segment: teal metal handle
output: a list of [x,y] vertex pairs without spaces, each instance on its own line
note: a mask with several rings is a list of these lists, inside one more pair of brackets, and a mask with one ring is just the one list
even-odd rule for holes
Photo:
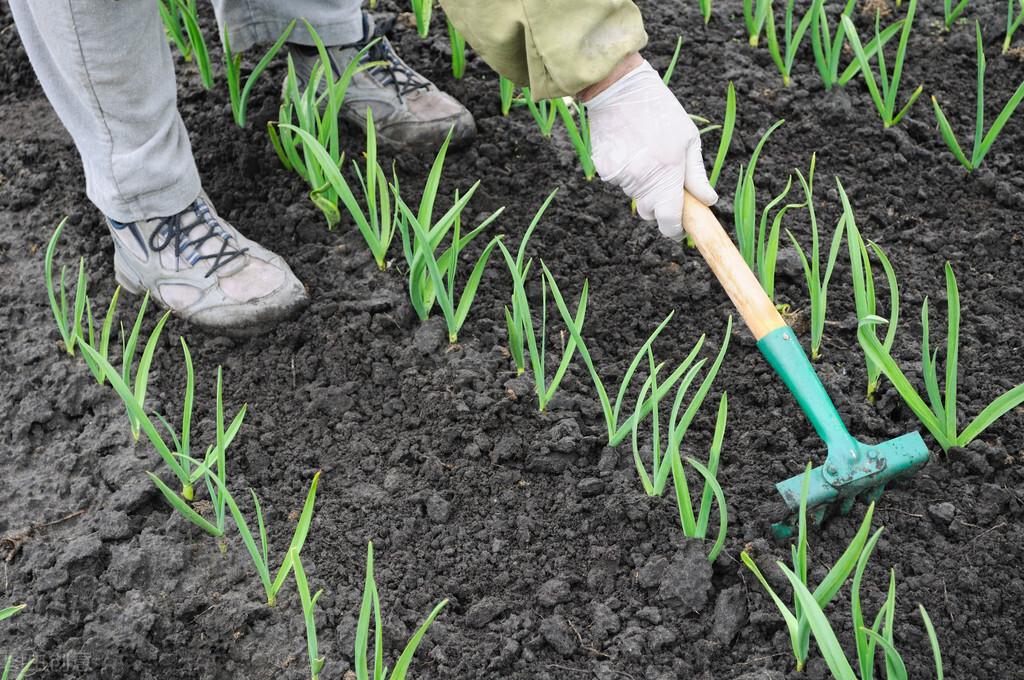
[[833,403],[807,357],[792,328],[784,326],[763,337],[758,343],[758,347],[769,363],[786,384],[820,437],[828,446],[830,453],[835,449],[850,448],[852,453],[856,451],[857,443],[849,433]]

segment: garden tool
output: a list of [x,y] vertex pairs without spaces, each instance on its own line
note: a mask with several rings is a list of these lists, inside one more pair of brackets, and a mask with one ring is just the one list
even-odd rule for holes
[[[899,477],[912,474],[927,462],[929,454],[923,439],[917,431],[877,444],[865,444],[851,436],[803,350],[792,328],[788,326],[711,210],[686,191],[682,219],[684,228],[722,285],[755,337],[759,349],[784,382],[827,447],[827,455],[824,465],[812,469],[806,507],[813,508],[819,521],[827,508],[838,502],[840,513],[846,514],[857,496],[862,494],[870,500],[877,500],[887,483]],[[799,509],[804,475],[800,474],[775,485],[791,513]],[[787,534],[786,527],[775,525],[774,530],[779,537]]]

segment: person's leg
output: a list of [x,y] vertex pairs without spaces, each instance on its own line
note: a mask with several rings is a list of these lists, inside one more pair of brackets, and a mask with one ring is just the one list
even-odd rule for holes
[[293,19],[299,20],[294,30],[288,38],[289,43],[313,46],[314,42],[306,29],[302,19],[309,21],[325,45],[338,45],[356,42],[363,36],[363,27],[361,5],[363,0],[211,0],[220,26],[228,28],[232,50],[241,51],[262,43],[272,43],[278,39]]
[[101,1],[84,3],[67,0],[9,0],[20,37],[44,91],[77,146],[83,162],[88,197],[108,217],[125,222],[175,214],[195,200],[201,189],[186,130],[177,110],[173,63],[154,0]]
[[186,131],[176,107],[175,75],[158,10],[153,0],[11,0],[13,15],[25,48],[46,94],[79,150],[85,171],[88,197],[106,215],[114,245],[114,271],[119,284],[130,293],[149,292],[155,301],[200,326],[219,332],[238,334],[261,333],[305,306],[308,298],[302,285],[279,256],[244,237],[218,215],[202,189]]

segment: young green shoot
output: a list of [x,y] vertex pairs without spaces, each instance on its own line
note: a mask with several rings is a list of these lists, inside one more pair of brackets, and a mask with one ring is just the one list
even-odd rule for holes
[[[108,305],[102,325],[97,336],[91,301],[88,297],[87,282],[84,258],[80,258],[78,275],[75,290],[75,299],[69,316],[68,298],[65,284],[66,274],[66,267],[62,267],[59,285],[59,300],[54,288],[53,272],[53,258],[58,240],[65,223],[66,218],[60,224],[51,238],[45,253],[44,264],[47,294],[51,309],[65,348],[73,356],[76,343],[87,343],[103,357],[108,357],[114,318],[121,290],[119,285],[115,290]],[[100,385],[104,384],[105,378],[99,368],[86,359],[90,371]],[[83,327],[83,313],[86,321]]]
[[760,35],[772,12],[772,0],[743,0],[743,14],[749,38],[748,39],[750,46],[755,47],[759,46]]
[[156,416],[170,434],[172,444],[168,444],[151,420],[137,394],[111,364],[90,347],[83,345],[82,352],[87,354],[101,371],[125,405],[128,412],[181,485],[180,493],[173,492],[156,474],[146,473],[176,511],[208,533],[219,537],[223,532],[223,503],[211,487],[211,497],[214,501],[217,514],[216,524],[212,524],[200,516],[187,504],[194,499],[194,484],[208,476],[211,468],[216,467],[216,475],[223,480],[225,472],[225,453],[242,425],[247,408],[243,406],[227,428],[224,427],[224,410],[221,383],[221,372],[218,368],[216,418],[217,436],[216,443],[208,448],[203,461],[199,462],[190,457],[192,407],[194,396],[194,378],[191,359],[186,343],[182,340],[186,369],[186,385],[182,416],[182,428],[179,436],[163,416]]
[[804,193],[811,229],[811,246],[809,256],[790,230],[786,231],[800,259],[806,280],[810,304],[811,359],[815,361],[820,358],[826,318],[828,287],[838,257],[846,220],[840,218],[833,232],[823,273],[820,256],[820,239],[813,194],[814,175],[817,155],[813,153],[807,179],[797,168],[796,173]]
[[[408,228],[412,227],[416,251],[413,257],[424,264],[429,277],[433,294],[446,322],[450,344],[457,344],[458,334],[464,324],[476,294],[485,268],[492,252],[501,238],[497,236],[492,239],[478,258],[460,296],[456,291],[456,273],[460,253],[463,247],[461,231],[461,211],[454,214],[451,245],[442,257],[444,268],[436,254],[437,246],[430,224],[423,225],[396,193],[396,199],[403,216],[401,227],[404,241],[408,241]],[[480,232],[479,227],[471,232],[474,236]],[[456,191],[455,202],[460,200]]]
[[944,26],[946,31],[950,30],[953,24],[964,12],[970,0],[943,0],[944,18]]
[[[896,125],[907,113],[923,91],[923,86],[919,85],[901,108],[897,110],[897,102],[906,56],[909,37],[912,29],[917,0],[910,0],[908,6],[895,56],[895,60],[891,71],[887,67],[884,49],[877,49],[876,54],[879,71],[877,78],[869,62],[870,58],[862,44],[856,29],[849,17],[845,15],[840,18],[872,100],[886,128]],[[875,23],[875,39],[881,45],[880,11],[877,11]]]
[[[0,680],[24,680],[35,661],[35,659],[30,660],[12,679],[10,675],[14,661],[13,656],[8,656],[0,672]],[[27,605],[23,604],[0,609],[0,621],[5,620],[17,614],[26,608]]]
[[765,143],[773,132],[784,122],[780,120],[770,127],[761,138],[746,166],[741,166],[734,198],[734,223],[739,251],[751,268],[756,272],[764,290],[773,300],[775,293],[775,275],[782,221],[789,209],[804,207],[802,203],[786,204],[774,213],[774,217],[769,221],[773,210],[787,197],[792,186],[792,176],[790,176],[783,191],[768,202],[760,212],[759,219],[756,197],[755,175],[757,163]]
[[727,90],[726,106],[719,145],[709,178],[710,186],[715,187],[725,162],[731,143],[736,121],[736,97],[734,85],[730,80]]
[[678,36],[676,44],[673,54],[665,71],[662,77],[664,84],[668,86],[676,70],[681,52],[682,44],[682,36]]
[[[364,195],[368,203],[368,214],[363,214],[339,171],[345,160],[341,148],[338,115],[352,77],[359,72],[375,66],[380,62],[364,62],[364,57],[376,40],[359,51],[336,80],[332,68],[325,68],[331,61],[324,44],[308,21],[306,27],[318,50],[319,61],[315,64],[305,89],[299,91],[297,74],[290,54],[287,61],[288,66],[283,99],[277,123],[268,122],[268,134],[279,158],[285,168],[296,172],[311,187],[310,198],[324,214],[330,229],[342,219],[337,203],[341,197],[375,256],[382,250],[387,251],[383,213],[378,215],[378,226],[373,223],[374,206],[369,204],[372,198],[379,196],[380,174],[374,170],[375,164],[368,161],[366,174],[360,178],[367,183]],[[374,157],[376,153],[376,132],[368,127],[372,124],[372,115],[368,113],[367,154],[369,158],[372,138]]]
[[[846,25],[841,19],[836,26],[834,36],[830,27],[825,4],[820,0],[818,1],[817,28],[811,27],[812,48],[816,65],[826,90],[830,90],[837,85],[844,86],[859,72],[860,66],[856,59],[840,74],[839,63],[846,37]],[[888,26],[868,42],[864,49],[866,57],[870,59],[900,30],[905,21],[901,19]],[[857,0],[848,0],[840,16],[851,17]]]
[[[878,530],[858,562],[858,574],[851,594],[854,612],[856,658],[858,673],[848,659],[819,601],[797,574],[779,561],[778,566],[792,586],[795,599],[803,609],[810,630],[833,677],[837,680],[874,680],[875,650],[880,647],[884,655],[887,680],[908,680],[909,676],[905,664],[894,643],[893,627],[895,608],[895,582],[894,571],[890,570],[890,583],[887,597],[872,626],[867,628],[861,614],[859,595],[859,577],[874,545],[882,530]],[[938,680],[943,680],[943,667],[937,635],[924,607],[919,604],[919,609],[931,647]]]
[[[1008,53],[1011,47],[1015,33],[1024,23],[1024,0],[1008,0],[1007,19],[1007,27],[1005,37],[1002,46],[1002,54]],[[1019,6],[1019,11],[1014,9]]]
[[526,105],[543,137],[550,137],[558,114],[558,110],[550,100],[534,101],[529,87],[522,87],[522,93],[521,102]]
[[74,303],[70,315],[65,282],[67,273],[67,266],[62,267],[59,282],[59,301],[55,290],[53,274],[53,261],[58,240],[68,218],[66,216],[59,224],[49,242],[44,257],[45,283],[49,304],[65,349],[73,357],[77,338],[82,337],[82,323],[87,302],[87,282],[84,257],[80,259]]
[[[525,338],[525,352],[529,359],[538,401],[538,409],[543,413],[557,390],[573,358],[577,345],[576,340],[570,337],[552,377],[548,379],[547,326],[548,281],[546,277],[541,277],[541,322],[539,339],[525,290],[524,278],[514,272],[515,262],[503,244],[499,242],[498,245],[512,273],[514,283],[513,298],[513,313],[505,319],[510,328],[515,322],[514,317],[518,316],[521,323],[518,331],[521,337],[518,342]],[[589,284],[585,280],[574,319],[577,328],[582,328],[584,323],[589,292]],[[560,296],[556,283],[552,280],[550,284]]]
[[930,350],[928,299],[922,304],[921,318],[922,330],[921,366],[927,402],[920,396],[893,358],[888,348],[879,343],[872,327],[885,321],[876,316],[861,320],[857,337],[868,358],[877,364],[893,385],[903,400],[946,452],[953,446],[965,447],[1002,416],[1024,403],[1024,382],[1008,390],[989,404],[961,431],[959,427],[957,399],[959,364],[959,338],[961,315],[959,290],[951,265],[947,262],[945,267],[947,302],[947,341],[945,357],[945,389],[940,392],[938,350]]
[[[426,321],[435,302],[439,302],[447,323],[451,342],[456,342],[458,331],[465,320],[475,295],[487,261],[495,245],[493,239],[478,259],[457,303],[455,299],[455,271],[459,254],[503,212],[503,208],[496,211],[475,228],[464,235],[461,234],[461,214],[479,185],[479,180],[463,195],[457,195],[452,207],[435,222],[433,213],[447,150],[451,137],[451,131],[438,152],[427,178],[417,212],[413,212],[401,197],[397,186],[392,184],[392,192],[399,209],[397,225],[402,238],[403,251],[408,267],[408,274],[410,301],[419,318]],[[442,242],[454,226],[455,233],[448,248],[440,252]]]
[[35,659],[30,660],[21,670],[16,676],[11,677],[12,665],[14,662],[14,656],[8,656],[5,663],[0,671],[0,680],[26,680],[29,671],[35,662]]
[[728,524],[728,511],[723,491],[716,478],[722,447],[727,417],[727,395],[723,393],[719,405],[714,434],[706,466],[689,456],[684,460],[697,471],[704,482],[696,515],[692,503],[682,458],[678,445],[670,451],[673,479],[682,530],[685,536],[705,540],[708,534],[712,498],[719,508],[719,527],[717,535],[708,555],[709,562],[714,562],[724,547]]
[[218,497],[224,499],[243,542],[251,558],[259,576],[269,606],[275,606],[278,595],[294,565],[293,558],[300,553],[308,535],[312,520],[318,484],[321,472],[317,472],[314,476],[301,511],[294,533],[284,558],[275,575],[272,577],[267,534],[261,506],[254,491],[250,490],[257,521],[259,544],[255,540],[247,522],[234,498],[228,490],[224,480],[218,476],[207,473],[208,484],[216,486]]
[[[409,640],[400,655],[389,675],[388,668],[384,665],[383,636],[383,625],[379,594],[374,575],[374,555],[372,541],[368,545],[366,574],[362,602],[356,630],[354,652],[354,668],[356,680],[405,680],[414,656],[425,635],[434,621],[448,603],[447,598],[438,603]],[[369,665],[369,632],[371,615],[374,623],[374,658],[372,676]]]
[[[793,610],[788,607],[770,585],[751,556],[745,550],[741,554],[741,560],[755,576],[777,607],[786,625],[796,662],[796,669],[799,673],[804,669],[809,653],[810,634],[818,618],[824,620],[823,609],[830,603],[856,567],[868,538],[874,507],[873,503],[868,507],[861,525],[850,544],[813,592],[808,590],[807,497],[812,466],[808,463],[804,476],[799,513],[798,536],[796,544],[791,546],[792,572],[779,561],[778,566],[789,576],[794,589]],[[809,595],[809,599],[800,596],[801,589]]]
[[[186,35],[181,7],[176,0],[157,0],[158,9],[167,37],[176,47],[186,61],[191,61],[193,54],[192,46]],[[193,4],[196,0],[190,0]]]
[[[845,224],[855,306],[858,320],[877,318],[878,300],[869,249],[881,265],[887,281],[889,293],[889,315],[885,337],[881,345],[887,353],[894,343],[899,317],[900,298],[898,284],[894,269],[886,254],[879,245],[871,241],[865,242],[857,226],[852,207],[842,184],[837,177],[837,184],[843,207],[843,220]],[[866,354],[867,390],[867,399],[873,403],[880,381],[882,370],[879,364]],[[875,325],[868,325],[865,332],[875,334]]]
[[702,16],[704,20],[705,26],[709,23],[712,13],[712,0],[699,0],[699,5]]
[[787,0],[783,20],[783,42],[784,48],[781,49],[776,30],[770,2],[765,27],[768,40],[768,49],[783,79],[783,84],[788,87],[791,83],[792,68],[801,43],[812,24],[817,18],[824,0],[814,0],[809,8],[794,26],[795,0]]
[[514,96],[516,87],[514,82],[503,76],[499,76],[499,88],[501,108],[501,112],[503,116],[508,117],[514,102]]
[[730,317],[718,355],[686,406],[685,412],[681,410],[689,388],[706,362],[706,358],[696,361],[705,340],[704,334],[700,337],[676,371],[684,374],[677,384],[676,394],[671,411],[666,441],[662,450],[661,421],[659,406],[663,395],[659,389],[658,374],[665,365],[655,363],[651,347],[647,347],[649,374],[639,393],[636,403],[635,412],[640,413],[649,406],[651,418],[650,457],[650,473],[640,444],[639,433],[643,415],[632,419],[632,446],[634,461],[644,492],[651,496],[662,496],[675,459],[681,457],[679,452],[688,429],[710,390],[728,349],[732,321]]
[[465,72],[466,62],[466,42],[464,36],[461,35],[451,21],[446,18],[447,28],[450,42],[451,52],[451,65],[453,77],[461,80]]
[[[512,309],[506,306],[504,310],[509,343],[509,351],[515,364],[518,376],[526,371],[526,353],[525,346],[527,334],[533,335],[534,328],[524,284],[533,260],[526,260],[526,249],[530,238],[557,192],[557,187],[548,196],[535,214],[523,236],[514,259],[501,242],[498,246],[504,256],[513,280]],[[545,280],[542,276],[542,286],[545,293],[542,297],[542,322],[539,358],[541,368],[545,366],[543,359],[546,335],[546,308],[547,300]],[[531,349],[531,362],[535,353]],[[546,400],[540,405],[543,411]]]
[[588,181],[592,180],[596,174],[596,168],[592,159],[592,153],[589,124],[585,107],[570,98],[556,98],[552,103],[564,124],[570,141],[575,149],[585,176]]
[[433,13],[433,0],[411,0],[411,6],[415,21],[418,35],[423,38],[427,37]]
[[300,550],[290,547],[288,555],[291,562],[302,609],[305,624],[307,640],[307,652],[312,680],[319,680],[320,673],[325,665],[325,657],[320,656],[315,618],[315,610],[316,604],[323,592],[322,588],[311,596],[308,580],[300,558]]
[[610,398],[606,387],[598,371],[582,336],[582,329],[571,314],[550,271],[542,261],[541,266],[547,279],[549,289],[565,324],[590,373],[605,418],[609,446],[616,446],[632,432],[634,423],[650,414],[655,405],[676,385],[688,367],[685,363],[674,370],[671,375],[651,391],[651,396],[628,417],[622,420],[623,408],[627,391],[632,383],[638,367],[661,332],[672,318],[672,313],[654,330],[640,348],[625,372],[613,403]]
[[977,66],[977,81],[976,114],[973,147],[970,158],[965,155],[949,122],[935,96],[931,98],[941,135],[949,148],[960,163],[970,172],[980,165],[1004,127],[1024,99],[1024,82],[1021,83],[1006,104],[987,133],[984,130],[984,85],[986,65],[980,23],[976,22]]
[[27,607],[26,603],[19,605],[11,606],[1,609],[0,610],[0,621],[3,621],[19,613]]
[[332,161],[330,153],[315,137],[305,130],[288,124],[280,124],[281,130],[294,134],[301,143],[307,158],[311,158],[333,192],[329,197],[324,191],[318,192],[321,200],[331,204],[324,211],[327,216],[336,212],[336,201],[340,199],[366,242],[379,269],[383,271],[387,268],[387,254],[395,234],[398,217],[397,202],[392,208],[391,195],[386,176],[377,158],[377,144],[372,112],[367,108],[365,171],[353,161],[365,205],[365,211],[338,167]]
[[168,36],[180,51],[186,61],[195,61],[204,88],[208,90],[213,87],[213,74],[208,49],[198,22],[197,0],[158,0],[158,8]]
[[[135,411],[126,401],[131,434],[134,441],[138,441],[141,434],[142,420],[148,420],[144,409],[146,393],[148,388],[149,374],[156,348],[163,328],[170,316],[170,312],[166,312],[157,323],[144,346],[133,380],[132,371],[135,366],[135,356],[141,333],[141,327],[148,304],[149,297],[148,292],[144,297],[131,332],[125,340],[123,327],[122,332],[122,369],[120,377],[125,385],[134,385],[133,400],[140,408]],[[87,353],[87,362],[91,363],[92,355]]]
[[221,36],[225,55],[225,74],[228,81],[229,94],[234,121],[240,127],[245,127],[248,100],[253,87],[260,76],[285,43],[296,25],[296,20],[292,20],[279,38],[257,63],[243,84],[241,78],[242,55],[233,53],[231,49],[228,26],[224,25]]

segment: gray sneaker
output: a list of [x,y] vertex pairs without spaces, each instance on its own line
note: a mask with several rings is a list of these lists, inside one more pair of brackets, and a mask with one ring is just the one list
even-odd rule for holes
[[242,336],[256,335],[268,331],[278,322],[292,316],[309,302],[304,287],[281,257],[246,238],[216,213],[204,192],[191,205],[177,215],[124,224],[107,218],[115,246],[114,267],[117,282],[128,292],[140,294],[148,290],[152,299],[181,317],[207,330],[227,335]]
[[[452,129],[452,145],[468,142],[475,136],[476,128],[472,114],[454,98],[438,89],[433,83],[406,64],[396,53],[382,30],[375,31],[371,15],[363,12],[363,38],[356,43],[327,47],[334,73],[339,76],[360,50],[375,38],[379,38],[364,57],[364,62],[384,62],[384,64],[356,73],[346,92],[341,114],[344,119],[365,129],[367,108],[371,108],[378,141],[393,147],[413,147],[437,149]],[[300,87],[304,87],[318,59],[317,48],[289,44],[289,50],[295,65]]]

